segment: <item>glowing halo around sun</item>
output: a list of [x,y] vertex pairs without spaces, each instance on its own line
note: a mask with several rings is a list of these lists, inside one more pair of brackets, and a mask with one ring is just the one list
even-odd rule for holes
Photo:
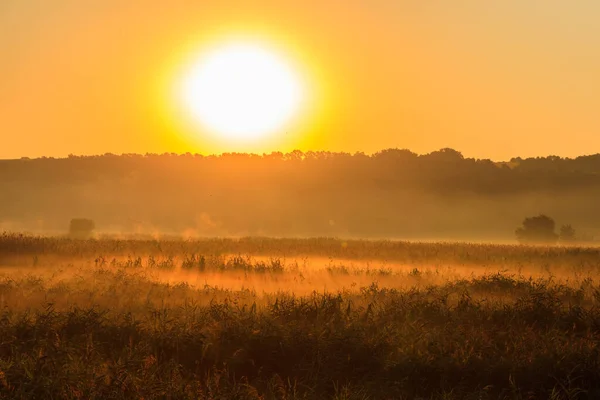
[[213,48],[192,63],[181,84],[180,97],[184,108],[193,121],[212,134],[230,141],[255,141],[283,129],[299,112],[304,99],[304,92],[301,80],[289,63],[276,52],[262,45],[243,43],[231,43]]

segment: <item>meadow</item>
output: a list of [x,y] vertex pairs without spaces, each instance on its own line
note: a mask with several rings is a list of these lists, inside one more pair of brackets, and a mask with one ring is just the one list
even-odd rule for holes
[[0,236],[0,398],[87,399],[494,399],[600,399],[600,248],[544,247],[457,243],[420,243],[319,238],[305,239],[245,238],[235,239],[109,238],[82,240],[6,233]]

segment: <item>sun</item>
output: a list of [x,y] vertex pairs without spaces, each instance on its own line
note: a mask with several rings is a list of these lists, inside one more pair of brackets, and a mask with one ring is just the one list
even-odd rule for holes
[[304,95],[301,80],[296,72],[283,56],[263,45],[243,43],[230,43],[215,48],[202,54],[200,58],[193,63],[182,81],[180,95],[184,108],[191,118],[206,131],[223,139],[239,141],[254,141],[281,130],[299,113]]

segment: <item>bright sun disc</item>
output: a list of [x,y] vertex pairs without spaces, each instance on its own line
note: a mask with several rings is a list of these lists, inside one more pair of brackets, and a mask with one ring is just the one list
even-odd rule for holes
[[184,105],[193,118],[206,129],[223,138],[241,140],[254,140],[279,130],[298,112],[302,99],[302,88],[298,78],[288,64],[274,52],[260,46],[245,44],[230,44],[216,49],[203,56],[198,62],[193,65],[183,83],[183,99]]

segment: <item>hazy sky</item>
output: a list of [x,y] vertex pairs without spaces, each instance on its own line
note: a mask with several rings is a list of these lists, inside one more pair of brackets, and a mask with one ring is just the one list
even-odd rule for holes
[[[252,1],[144,0],[0,0],[0,158],[136,152],[198,152],[300,150],[364,151],[368,153],[391,147],[407,148],[420,153],[449,146],[473,157],[505,159],[515,156],[555,155],[570,156],[600,152],[600,2],[596,0],[473,0],[451,1],[407,0]],[[169,90],[187,57],[228,35],[260,37],[286,49],[294,63],[316,83],[311,117],[278,136],[243,149],[235,143],[218,143],[178,121]]]

